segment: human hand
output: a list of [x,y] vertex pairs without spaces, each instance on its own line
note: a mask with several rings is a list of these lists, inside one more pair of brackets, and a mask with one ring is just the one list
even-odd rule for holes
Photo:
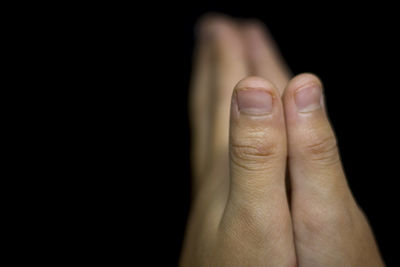
[[[336,145],[335,137],[325,111],[321,81],[313,74],[302,74],[290,79],[290,74],[274,45],[273,41],[260,24],[253,22],[238,23],[219,15],[203,19],[196,52],[195,67],[191,91],[191,117],[193,136],[192,156],[193,176],[193,202],[181,259],[181,266],[383,266],[372,232],[365,217],[357,205],[347,184]],[[290,181],[290,187],[286,187],[286,180]]]

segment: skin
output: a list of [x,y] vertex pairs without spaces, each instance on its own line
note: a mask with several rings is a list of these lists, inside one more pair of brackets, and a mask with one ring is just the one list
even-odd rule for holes
[[181,266],[384,266],[371,230],[366,218],[354,199],[347,183],[336,144],[336,139],[324,109],[322,82],[313,74],[302,74],[292,77],[276,46],[264,26],[254,21],[235,21],[224,16],[210,15],[202,19],[199,29],[191,88],[190,111],[193,137],[192,152],[193,180],[193,200],[180,262]]

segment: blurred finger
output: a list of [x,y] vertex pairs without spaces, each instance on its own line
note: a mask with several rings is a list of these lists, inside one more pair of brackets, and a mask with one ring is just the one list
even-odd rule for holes
[[[213,162],[222,162],[228,163],[229,118],[232,91],[236,83],[248,74],[244,50],[244,46],[240,37],[239,31],[233,21],[220,18],[212,20],[212,28],[215,38],[213,45],[212,56],[213,61],[211,66],[213,75],[211,79],[213,79],[212,83],[211,94],[212,101],[215,101],[214,109],[211,112],[211,117],[213,118],[211,142],[213,151],[212,151],[210,160]],[[227,170],[227,164],[222,167]]]
[[265,26],[258,22],[254,21],[252,22],[245,22],[242,26],[242,32],[246,48],[250,71],[251,71],[251,75],[261,76],[270,81],[278,88],[281,94],[282,94],[291,75],[290,71],[279,51],[275,42]]
[[[204,29],[206,25],[204,20],[202,20],[197,27],[196,45],[193,60],[193,70],[191,82],[190,99],[190,117],[192,137],[192,161],[193,173],[198,175],[205,166],[206,156],[209,149],[211,124],[211,115],[209,107],[211,84],[211,47],[212,49],[211,40],[212,36],[209,35]],[[199,179],[195,175],[194,179]]]

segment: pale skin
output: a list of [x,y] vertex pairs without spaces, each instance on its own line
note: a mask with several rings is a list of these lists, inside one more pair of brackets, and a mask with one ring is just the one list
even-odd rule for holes
[[237,21],[223,16],[211,15],[202,19],[199,29],[191,88],[190,110],[192,129],[193,200],[179,266],[325,266],[384,266],[368,221],[354,199],[347,183],[340,159],[335,136],[326,113],[321,79],[312,74],[302,74],[292,77],[276,46],[264,27],[259,22]]

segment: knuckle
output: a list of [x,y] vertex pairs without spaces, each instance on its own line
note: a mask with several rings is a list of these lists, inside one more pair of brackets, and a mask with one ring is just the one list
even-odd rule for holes
[[232,140],[230,148],[230,153],[231,161],[235,164],[241,167],[251,170],[259,170],[260,168],[267,167],[266,163],[277,158],[280,152],[280,148],[278,144],[273,142],[262,140],[252,139],[254,140]]
[[339,159],[336,139],[334,135],[330,133],[331,134],[321,134],[313,135],[309,136],[307,141],[305,142],[304,149],[309,159],[317,162],[321,162],[329,164],[332,163],[336,163]]

